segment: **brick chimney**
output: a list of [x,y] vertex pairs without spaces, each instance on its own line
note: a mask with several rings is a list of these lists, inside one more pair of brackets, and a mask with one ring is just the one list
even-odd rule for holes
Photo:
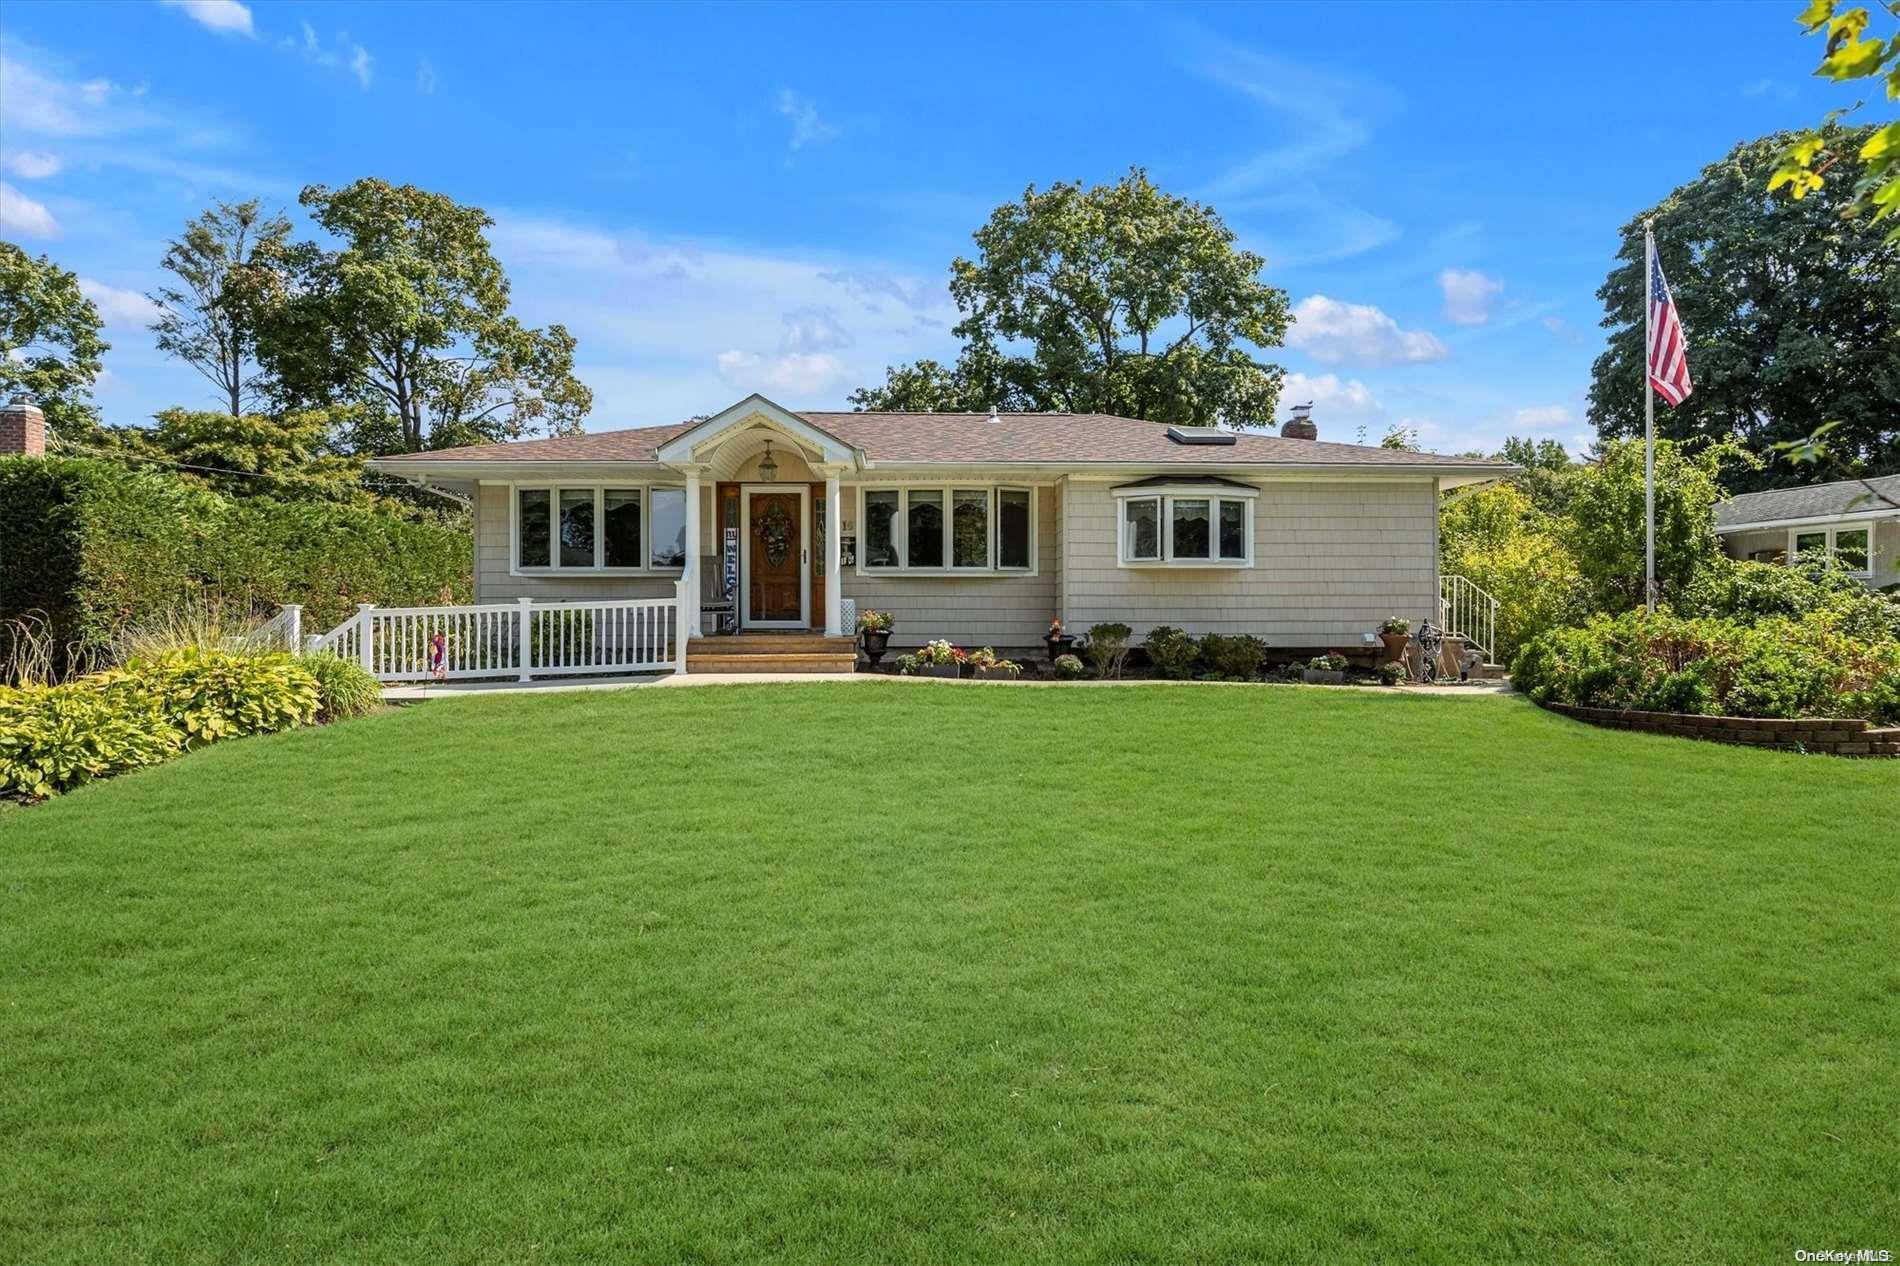
[[45,451],[45,426],[43,411],[22,394],[0,407],[0,455],[22,454],[32,456],[43,456]]
[[1317,440],[1317,428],[1310,418],[1312,403],[1308,403],[1292,406],[1290,419],[1281,427],[1281,436],[1288,438],[1311,440]]

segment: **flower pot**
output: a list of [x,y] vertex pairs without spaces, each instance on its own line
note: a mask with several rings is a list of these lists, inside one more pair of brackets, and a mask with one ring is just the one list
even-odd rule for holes
[[887,652],[891,630],[866,630],[861,632],[860,636],[863,644],[863,648],[871,668],[875,669],[883,655]]
[[958,679],[961,674],[961,666],[955,664],[943,665],[933,665],[928,664],[919,666],[918,675],[924,677],[951,679]]
[[1398,661],[1403,663],[1407,648],[1411,639],[1409,633],[1382,633],[1378,635],[1384,648],[1384,662]]
[[1302,670],[1302,679],[1307,684],[1343,684],[1345,679],[1345,672],[1341,670],[1316,669],[1308,667]]
[[1071,653],[1075,639],[1073,635],[1063,634],[1059,635],[1046,636],[1044,640],[1050,662],[1062,655]]
[[999,668],[977,667],[974,672],[974,678],[978,680],[1016,680],[1019,675],[1016,671]]

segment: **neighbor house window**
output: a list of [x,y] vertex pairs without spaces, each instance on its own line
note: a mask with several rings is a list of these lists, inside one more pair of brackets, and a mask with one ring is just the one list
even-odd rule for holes
[[1821,528],[1790,530],[1790,559],[1805,553],[1822,554],[1832,559],[1847,573],[1865,578],[1872,576],[1873,534],[1872,524],[1865,523]]
[[1035,510],[1033,490],[1027,488],[932,486],[897,488],[865,488],[861,493],[859,570],[884,570],[934,573],[1034,571]]
[[1149,484],[1114,490],[1120,505],[1118,517],[1118,554],[1121,565],[1250,566],[1254,490],[1237,487],[1160,486]]
[[513,493],[515,568],[526,571],[586,571],[619,573],[682,568],[688,541],[684,491],[680,488],[565,486],[515,489]]

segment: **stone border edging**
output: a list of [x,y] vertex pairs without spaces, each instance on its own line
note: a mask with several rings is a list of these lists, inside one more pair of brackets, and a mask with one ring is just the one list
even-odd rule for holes
[[1541,707],[1578,720],[1606,727],[1780,750],[1796,749],[1845,756],[1900,757],[1900,727],[1877,728],[1862,718],[1753,718],[1663,713],[1546,703]]

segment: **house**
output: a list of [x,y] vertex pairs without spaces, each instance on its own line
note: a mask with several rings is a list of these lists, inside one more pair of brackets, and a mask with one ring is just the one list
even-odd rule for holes
[[1510,474],[1509,464],[1322,441],[1304,411],[1279,434],[1174,426],[1100,414],[807,412],[753,395],[707,418],[683,424],[422,452],[374,460],[372,468],[469,500],[475,521],[475,604],[684,600],[691,667],[723,667],[742,640],[715,639],[718,632],[773,633],[785,655],[850,652],[849,644],[798,646],[796,636],[849,638],[848,609],[891,611],[897,648],[937,638],[1004,649],[1037,648],[1055,617],[1077,633],[1105,620],[1128,623],[1137,641],[1154,625],[1176,625],[1192,633],[1251,633],[1284,650],[1357,649],[1386,616],[1444,624],[1436,533],[1440,492]]
[[1821,552],[1835,559],[1843,568],[1879,589],[1900,583],[1900,474],[1738,495],[1716,506],[1716,530],[1726,552],[1731,558],[1780,563],[1802,553]]

